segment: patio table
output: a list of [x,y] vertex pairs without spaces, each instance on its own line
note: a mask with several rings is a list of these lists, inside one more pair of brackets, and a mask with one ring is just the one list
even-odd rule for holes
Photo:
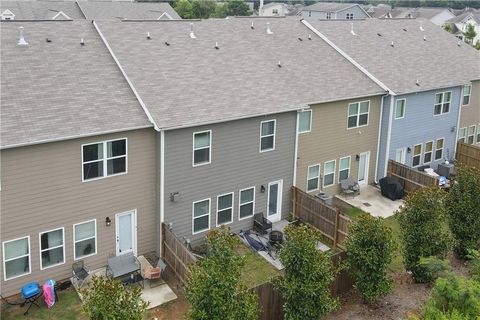
[[140,273],[140,264],[138,260],[133,253],[127,253],[118,256],[112,257],[108,259],[107,270],[107,274],[111,275],[115,279],[119,278],[124,279],[123,282],[141,282],[142,289],[144,287],[143,282],[143,278]]

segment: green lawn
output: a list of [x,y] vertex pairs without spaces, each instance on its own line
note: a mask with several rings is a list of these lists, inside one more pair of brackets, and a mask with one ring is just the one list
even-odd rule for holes
[[391,216],[385,219],[384,220],[384,224],[391,228],[393,232],[393,236],[395,240],[397,243],[397,249],[391,264],[390,263],[389,269],[394,272],[403,271],[404,269],[403,262],[403,258],[401,246],[401,234],[399,222],[396,220],[395,216]]
[[246,262],[244,267],[242,271],[241,278],[242,284],[246,286],[247,288],[251,288],[264,283],[270,279],[280,274],[281,273],[261,256],[257,253],[252,251],[243,244],[241,244],[239,248],[239,253],[246,256]]
[[354,218],[360,215],[365,214],[367,213],[361,209],[357,207],[352,207],[342,212],[342,214],[343,214],[351,218]]

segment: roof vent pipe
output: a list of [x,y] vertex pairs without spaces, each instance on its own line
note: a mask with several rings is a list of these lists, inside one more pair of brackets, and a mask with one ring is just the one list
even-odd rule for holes
[[195,33],[194,32],[194,24],[192,23],[190,23],[190,38],[195,39],[196,37]]
[[281,62],[279,59],[277,66],[280,68],[282,67]]
[[85,45],[84,40],[82,37],[80,41],[81,46],[84,46]]
[[151,37],[150,32],[147,32],[147,39],[150,40],[151,40]]
[[273,33],[270,27],[270,23],[268,22],[266,23],[267,27],[267,31],[266,29],[267,34],[273,34]]
[[352,35],[356,35],[356,33],[354,31],[353,23],[351,23],[351,28],[350,32]]
[[308,40],[312,40],[312,38],[311,34],[308,34]]
[[420,21],[420,25],[419,29],[422,31],[426,30],[423,28],[423,23],[424,22]]
[[253,20],[251,23],[251,28],[252,30],[255,29]]
[[24,27],[22,26],[20,26],[19,29],[20,33],[19,38],[18,45],[23,46],[24,46],[28,45],[28,41],[27,43],[26,41],[23,34]]
[[416,81],[416,86],[420,86],[420,83],[418,79]]
[[457,43],[457,46],[461,46],[461,41],[460,39]]
[[394,47],[394,41],[391,42],[391,47]]
[[218,50],[219,48],[218,42],[215,42],[215,47],[214,48]]
[[425,35],[424,34],[423,41],[427,41],[427,39]]

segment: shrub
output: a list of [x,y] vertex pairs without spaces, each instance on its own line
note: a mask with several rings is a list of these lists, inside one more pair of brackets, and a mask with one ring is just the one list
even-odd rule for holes
[[436,280],[439,276],[445,275],[445,272],[449,270],[450,266],[448,261],[434,256],[428,257],[420,257],[417,267],[421,271],[423,282],[432,282]]
[[350,225],[349,232],[349,236],[346,241],[347,257],[347,268],[351,271],[356,282],[355,286],[362,296],[365,302],[372,303],[380,297],[389,293],[393,287],[393,282],[391,278],[387,276],[387,268],[392,260],[394,252],[396,248],[391,229],[383,224],[383,219],[373,217],[369,215],[361,215]]
[[447,278],[441,278],[437,279],[430,298],[427,302],[425,310],[424,319],[428,320],[449,319],[476,320],[480,314],[480,283],[458,276],[450,276]]
[[116,280],[94,276],[89,286],[80,291],[83,298],[82,308],[91,320],[106,319],[143,320],[149,303],[142,300],[140,287],[136,286],[126,286]]
[[324,314],[329,312],[337,307],[338,301],[330,296],[330,286],[334,278],[331,260],[329,256],[316,248],[317,241],[321,238],[318,231],[306,225],[299,226],[289,226],[285,228],[285,243],[279,254],[280,260],[285,268],[283,277],[278,280],[275,284],[285,301],[283,308],[285,320],[319,319]]
[[406,270],[411,271],[414,277],[417,282],[425,282],[428,278],[423,273],[423,269],[418,266],[421,257],[427,257],[431,256],[444,257],[453,244],[453,238],[448,228],[446,220],[446,212],[444,204],[445,200],[445,192],[436,187],[422,188],[411,194],[406,199],[404,205],[396,214],[399,222],[402,235],[404,262]]
[[229,228],[222,228],[213,230],[208,234],[207,241],[209,248],[209,252],[208,256],[200,261],[199,265],[192,265],[189,269],[190,272],[185,284],[186,298],[190,305],[187,316],[188,319],[203,320],[254,320],[258,319],[258,300],[256,295],[247,291],[240,283],[241,270],[245,262],[244,257],[237,255],[235,250],[239,243],[238,237],[231,237]]
[[450,228],[456,239],[455,253],[460,257],[465,258],[469,249],[480,249],[480,169],[459,166],[457,169],[457,177],[447,197],[446,204],[449,217]]
[[469,266],[470,264],[470,273],[471,275],[474,280],[480,282],[480,251],[478,250],[469,250],[469,255],[468,253],[467,258],[471,260]]

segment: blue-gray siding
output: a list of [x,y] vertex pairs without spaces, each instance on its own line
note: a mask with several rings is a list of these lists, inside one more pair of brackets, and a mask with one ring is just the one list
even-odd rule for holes
[[[353,13],[353,18],[356,19],[364,19],[369,18],[367,14],[358,6],[353,6],[353,7],[339,11],[335,12],[331,12],[331,19],[346,19],[347,12],[348,13]],[[305,18],[312,17],[310,18],[321,19],[326,19],[326,14],[328,11],[309,11],[307,6],[301,13],[301,16]]]

